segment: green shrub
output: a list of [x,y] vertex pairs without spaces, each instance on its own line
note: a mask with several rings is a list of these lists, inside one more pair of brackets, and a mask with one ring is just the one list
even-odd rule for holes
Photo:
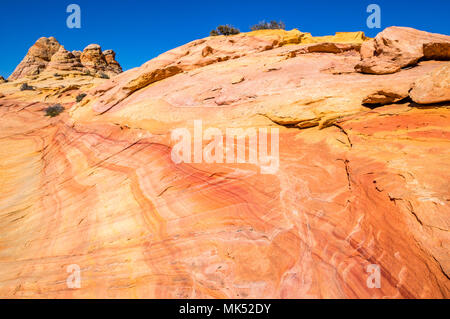
[[59,104],[58,104],[51,106],[45,109],[44,110],[46,114],[45,114],[46,116],[55,117],[57,116],[64,111],[64,107]]
[[34,90],[34,87],[33,86],[29,86],[27,83],[23,83],[20,88],[20,91],[30,90]]
[[100,78],[105,79],[109,79],[110,78],[107,74],[103,73],[100,73]]
[[214,36],[223,35],[227,36],[239,34],[240,32],[240,30],[230,25],[219,25],[214,31],[213,29],[210,33],[210,36]]
[[284,22],[283,21],[279,21],[279,22],[272,20],[274,21],[268,22],[262,21],[257,24],[252,26],[251,29],[253,31],[259,30],[276,29],[280,29],[284,30],[286,27]]
[[76,98],[76,102],[78,103],[82,101],[87,95],[86,93],[83,93],[79,94]]

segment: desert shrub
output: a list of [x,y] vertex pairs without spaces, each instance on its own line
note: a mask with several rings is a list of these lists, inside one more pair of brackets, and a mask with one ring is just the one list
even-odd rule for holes
[[79,94],[76,98],[76,102],[78,103],[82,101],[87,94],[86,93],[83,93]]
[[110,78],[107,74],[103,73],[100,73],[100,78],[105,79],[109,79]]
[[235,35],[240,33],[240,30],[230,25],[221,25],[216,28],[216,29],[211,31],[210,34],[210,36],[214,36],[223,35],[227,36],[231,35]]
[[255,25],[251,26],[251,30],[254,31],[259,30],[276,29],[280,29],[284,30],[286,27],[284,22],[283,21],[279,21],[279,22],[272,20],[274,21],[268,22],[262,21]]
[[29,86],[27,83],[23,83],[20,88],[20,91],[30,90],[34,90],[34,87],[33,86]]
[[59,104],[58,104],[51,106],[45,109],[44,110],[46,114],[45,114],[46,116],[55,117],[57,116],[64,111],[64,107]]
[[61,75],[57,73],[54,73],[53,76],[56,77],[61,77]]

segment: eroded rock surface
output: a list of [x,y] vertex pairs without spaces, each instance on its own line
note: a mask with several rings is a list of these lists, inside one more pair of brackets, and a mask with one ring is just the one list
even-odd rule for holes
[[[449,298],[450,152],[450,103],[419,108],[403,98],[426,86],[439,91],[437,85],[423,86],[421,78],[438,73],[450,62],[421,60],[415,67],[384,75],[360,74],[354,68],[360,61],[359,45],[367,40],[359,32],[315,39],[298,31],[272,31],[201,39],[163,54],[139,67],[107,80],[72,71],[60,71],[61,76],[45,75],[3,83],[0,90],[0,171],[0,297],[13,298]],[[192,132],[194,121],[201,121],[204,128],[216,128],[225,134],[226,128],[279,129],[279,168],[275,174],[261,174],[260,163],[175,163],[170,156],[175,143],[170,136],[175,128],[185,128]],[[68,265],[79,265],[81,272],[81,289],[69,289],[66,283]],[[368,266],[378,265],[382,283],[379,289],[370,289]],[[44,108],[59,102],[67,109],[56,118],[44,117]],[[25,80],[37,89],[20,92],[18,86]],[[97,61],[99,50],[94,48],[90,59]],[[383,107],[365,107],[369,102]],[[78,94],[89,93],[77,102]],[[59,49],[61,57],[69,54]]]

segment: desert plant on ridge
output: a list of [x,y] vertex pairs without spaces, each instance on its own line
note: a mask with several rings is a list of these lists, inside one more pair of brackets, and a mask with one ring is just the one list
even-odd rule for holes
[[276,29],[280,29],[284,30],[286,27],[284,22],[282,21],[276,22],[278,21],[273,20],[270,22],[265,22],[264,20],[254,25],[249,28],[253,31],[259,30]]
[[210,36],[214,36],[223,35],[227,36],[239,34],[240,32],[240,30],[236,28],[231,25],[219,25],[216,29],[211,31],[210,34]]
[[23,83],[20,87],[20,91],[30,90],[34,90],[34,87],[33,86],[29,86],[27,83]]
[[82,101],[87,94],[86,93],[83,93],[79,94],[76,98],[76,102],[78,103]]
[[46,113],[45,116],[55,117],[57,116],[64,111],[65,108],[59,104],[55,104],[57,105],[54,105],[44,109],[45,113]]

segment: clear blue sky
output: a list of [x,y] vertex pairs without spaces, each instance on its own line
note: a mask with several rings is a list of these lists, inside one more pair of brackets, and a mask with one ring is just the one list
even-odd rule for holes
[[[337,31],[363,31],[370,36],[376,35],[381,29],[369,29],[366,25],[366,7],[372,3],[380,5],[382,29],[391,25],[408,26],[428,31],[450,35],[450,0],[319,0],[199,0],[195,1],[183,0],[68,0],[0,0],[1,34],[1,44],[0,75],[7,77],[22,59],[31,45],[41,36],[53,36],[69,50],[82,49],[89,44],[98,43],[105,49],[114,49],[117,54],[117,59],[125,70],[138,66],[161,53],[190,41],[207,36],[211,30],[220,24],[232,24],[244,31],[248,31],[250,26],[262,20],[284,20],[288,29],[294,28],[317,35],[333,34]],[[81,29],[70,29],[66,27],[66,8],[71,2],[81,6]]]

